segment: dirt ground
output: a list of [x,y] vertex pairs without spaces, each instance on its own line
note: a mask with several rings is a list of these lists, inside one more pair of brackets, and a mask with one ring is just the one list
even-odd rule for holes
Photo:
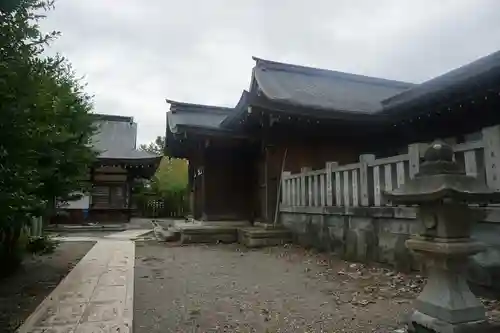
[[31,257],[26,259],[21,269],[14,274],[0,280],[0,332],[11,333],[15,331],[22,323],[50,293],[69,272],[90,249],[95,244],[92,242],[69,242],[65,243],[61,243],[54,253],[49,255]]
[[[307,251],[295,246],[277,247],[259,250],[247,250],[236,245],[170,247],[152,243],[137,243],[136,250],[134,333],[182,332],[389,332],[393,329],[402,328],[412,302],[424,283],[424,279],[417,275],[402,275],[382,267],[367,267],[363,265],[350,263],[323,254]],[[496,314],[500,313],[497,305],[487,303],[491,311],[496,306]]]

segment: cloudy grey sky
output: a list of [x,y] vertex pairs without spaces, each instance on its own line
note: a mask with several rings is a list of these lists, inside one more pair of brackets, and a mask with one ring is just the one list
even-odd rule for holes
[[168,108],[164,98],[196,103],[231,106],[236,103],[242,90],[248,89],[253,63],[252,56],[273,60],[412,82],[421,82],[500,49],[500,1],[494,0],[227,0],[57,0],[55,9],[41,25],[44,30],[59,30],[63,35],[51,46],[51,52],[60,52],[72,62],[79,75],[85,75],[89,92],[95,95],[95,112],[134,116],[139,126],[139,143],[148,142],[165,132],[165,113]]

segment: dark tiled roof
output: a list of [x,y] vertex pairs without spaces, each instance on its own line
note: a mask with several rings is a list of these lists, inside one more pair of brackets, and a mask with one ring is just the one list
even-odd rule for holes
[[93,114],[93,115],[97,122],[98,121],[107,121],[126,122],[132,123],[134,122],[134,118],[130,116],[125,116],[106,114]]
[[220,127],[228,129],[233,128],[241,119],[244,114],[248,111],[249,101],[249,94],[247,91],[243,91],[237,104],[229,115],[221,122]]
[[[134,160],[143,160],[158,158],[160,160],[161,156],[144,151],[136,149],[137,125],[131,117],[101,115],[97,115],[96,124],[98,129],[92,140],[93,147],[99,152],[98,159]],[[127,122],[124,118],[128,118]]]
[[383,101],[383,111],[390,111],[397,113],[404,107],[412,104],[414,105],[424,101],[431,96],[444,96],[449,92],[457,92],[463,89],[468,90],[480,86],[482,82],[492,81],[500,79],[500,50],[487,56],[481,58],[473,62],[448,72],[416,86],[406,91],[391,97]]
[[265,96],[270,101],[308,108],[336,111],[368,113],[373,113],[381,109],[383,100],[400,93],[412,87],[414,84],[334,71],[275,62],[254,58],[257,62],[254,68],[254,76],[259,88]]
[[166,113],[169,132],[175,133],[177,126],[195,127],[238,132],[239,126],[247,114],[248,106],[251,105],[289,113],[297,113],[320,118],[357,120],[380,119],[384,120],[413,117],[422,110],[429,112],[429,108],[438,103],[446,103],[473,91],[481,92],[492,88],[500,82],[500,51],[418,85],[409,83],[308,67],[269,61],[255,58],[256,64],[253,70],[252,85],[250,92],[244,92],[235,108],[225,108],[168,101],[171,105],[171,112]]
[[178,102],[167,100],[170,105],[170,112],[167,112],[167,124],[171,133],[176,133],[178,129],[178,126],[197,127],[212,129],[218,129],[222,121],[230,114],[233,109],[231,108],[194,104]]

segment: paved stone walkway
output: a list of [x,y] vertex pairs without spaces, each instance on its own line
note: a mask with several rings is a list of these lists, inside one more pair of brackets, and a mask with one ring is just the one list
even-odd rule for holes
[[49,296],[40,305],[36,310],[19,329],[18,333],[105,333],[127,333],[132,331],[134,283],[134,269],[135,247],[134,242],[130,240],[144,233],[144,230],[134,230],[134,232],[128,231],[118,233],[107,239],[101,239]]
[[82,236],[79,234],[74,235],[70,234],[63,236],[58,236],[54,237],[55,240],[63,242],[73,242],[92,241],[97,242],[103,239],[128,240],[134,240],[152,231],[149,229],[133,229],[131,230],[127,230],[110,234],[105,233],[107,232],[103,232],[101,237],[101,231],[90,233],[88,233],[93,235],[86,235]]
[[151,232],[151,229],[131,229],[133,230],[128,230],[116,233],[106,236],[104,237],[109,239],[126,240],[133,240],[149,232]]

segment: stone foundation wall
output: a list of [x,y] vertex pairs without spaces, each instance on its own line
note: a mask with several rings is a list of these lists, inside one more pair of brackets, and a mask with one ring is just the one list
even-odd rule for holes
[[[405,242],[411,235],[419,232],[420,225],[416,219],[415,209],[411,207],[355,208],[323,207],[281,207],[280,219],[283,225],[293,232],[295,241],[305,246],[317,248],[322,251],[334,252],[351,261],[384,263],[392,265],[397,269],[403,271],[415,270],[421,268],[419,263],[405,246]],[[488,251],[472,257],[468,274],[470,280],[478,284],[500,290],[500,212],[488,209],[486,213],[486,221],[475,224],[473,231],[473,237],[480,240],[488,245]]]

